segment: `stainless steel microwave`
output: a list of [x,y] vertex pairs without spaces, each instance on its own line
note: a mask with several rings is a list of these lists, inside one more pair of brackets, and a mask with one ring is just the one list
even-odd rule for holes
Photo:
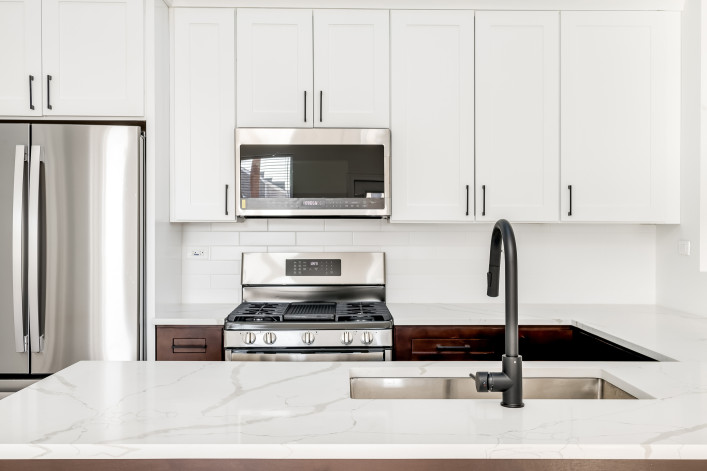
[[390,215],[390,131],[386,129],[346,129],[316,128],[304,129],[260,128],[238,128],[235,135],[238,203],[236,214],[240,216],[300,216],[381,217]]

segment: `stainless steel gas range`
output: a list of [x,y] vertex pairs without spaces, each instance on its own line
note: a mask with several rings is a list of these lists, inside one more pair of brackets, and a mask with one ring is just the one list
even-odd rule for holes
[[224,333],[225,359],[231,361],[383,361],[392,359],[393,319],[385,304],[385,262],[383,253],[245,253],[243,257],[241,274],[243,301],[225,320]]

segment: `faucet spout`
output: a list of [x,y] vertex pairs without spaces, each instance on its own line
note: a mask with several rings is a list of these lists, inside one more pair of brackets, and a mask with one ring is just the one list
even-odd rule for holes
[[501,254],[504,253],[505,265],[505,354],[502,358],[502,373],[479,372],[475,375],[471,375],[475,380],[477,391],[503,391],[502,406],[514,408],[523,407],[522,396],[522,358],[518,353],[518,294],[517,253],[514,232],[510,223],[505,218],[497,221],[493,229],[491,240],[489,266],[489,270],[487,274],[487,295],[491,297],[497,297],[499,293]]

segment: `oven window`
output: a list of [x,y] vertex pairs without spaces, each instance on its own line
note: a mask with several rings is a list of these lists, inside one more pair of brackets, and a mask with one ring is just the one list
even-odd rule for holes
[[383,146],[379,145],[240,145],[241,161],[240,170],[241,198],[362,198],[381,197],[384,190],[384,167]]

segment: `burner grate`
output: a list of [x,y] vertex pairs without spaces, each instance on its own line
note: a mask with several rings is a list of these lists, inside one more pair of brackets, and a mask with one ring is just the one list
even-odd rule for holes
[[366,322],[385,321],[388,310],[384,302],[359,302],[357,303],[342,303],[337,309],[336,322]]

